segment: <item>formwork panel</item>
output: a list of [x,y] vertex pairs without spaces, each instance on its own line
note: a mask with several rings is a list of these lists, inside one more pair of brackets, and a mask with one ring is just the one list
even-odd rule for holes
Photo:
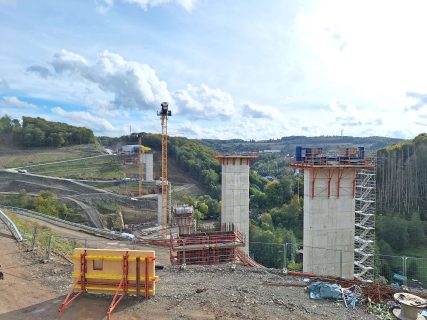
[[[86,269],[83,276],[86,281],[84,285],[86,292],[103,293],[109,294],[113,293],[117,290],[119,283],[123,278],[123,259],[127,254],[127,278],[128,294],[132,295],[136,295],[138,287],[137,284],[137,258],[139,258],[139,281],[141,293],[145,291],[145,283],[148,287],[147,293],[149,297],[155,294],[155,284],[158,278],[155,275],[155,251],[131,250],[101,249],[92,249],[76,248],[73,252],[73,277],[74,281],[78,281],[82,278],[81,271],[81,255],[85,255],[86,265]],[[81,289],[81,283],[77,283],[75,290]]]

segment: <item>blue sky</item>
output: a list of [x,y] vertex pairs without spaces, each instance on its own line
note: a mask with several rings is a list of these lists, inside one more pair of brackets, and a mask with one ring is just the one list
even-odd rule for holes
[[14,117],[29,115],[90,127],[96,134],[117,136],[128,133],[130,125],[134,131],[160,132],[160,121],[156,115],[160,102],[169,100],[173,115],[169,122],[170,134],[198,138],[225,138],[266,139],[292,135],[346,135],[362,136],[377,135],[408,138],[427,131],[427,46],[425,40],[427,2],[423,1],[392,2],[388,1],[373,1],[195,0],[98,0],[48,1],[0,0],[0,115],[6,113]]

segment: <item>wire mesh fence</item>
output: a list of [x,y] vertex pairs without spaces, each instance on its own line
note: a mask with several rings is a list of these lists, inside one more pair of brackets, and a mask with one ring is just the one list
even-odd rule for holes
[[[390,255],[382,255],[376,254],[374,257],[374,280],[392,285],[399,286],[404,285],[412,288],[427,289],[427,258]],[[45,228],[33,226],[32,228],[23,228],[22,231],[24,237],[30,242],[29,245],[34,249],[43,250],[46,254],[46,260],[49,260],[52,252],[62,254],[67,256],[71,253],[73,249],[78,247],[95,248],[105,248],[106,245],[123,248],[134,249],[139,246],[133,241],[116,240],[73,237],[66,237],[53,234]],[[299,247],[294,243],[284,243],[250,242],[249,256],[262,265],[272,268],[287,268],[288,270],[303,271],[303,248]],[[340,275],[343,270],[348,267],[348,262],[346,256],[351,252],[344,250],[336,250],[321,248],[312,247],[306,248],[306,252],[311,252],[307,249],[317,249],[315,250],[324,254],[314,257],[319,263],[325,265],[325,276],[329,270],[334,270],[334,275]],[[336,251],[332,256],[331,251]]]
[[376,255],[375,258],[375,279],[384,282],[398,286],[399,285],[405,285],[412,288],[427,288],[427,258],[423,258],[402,256]]
[[[317,263],[321,266],[317,269],[322,271],[324,275],[328,275],[328,271],[335,275],[345,275],[345,270],[350,267],[357,271],[357,262],[353,265],[352,251],[344,250],[336,250],[312,247],[306,248],[306,252],[301,248],[291,243],[280,244],[276,243],[251,242],[249,253],[254,260],[264,266],[272,268],[286,268],[290,270],[303,271],[303,253],[308,253],[312,255],[310,263]],[[404,285],[412,288],[427,289],[427,257],[423,258],[415,257],[383,255],[375,254],[373,267],[374,280],[396,286]],[[352,266],[348,265],[351,260]]]

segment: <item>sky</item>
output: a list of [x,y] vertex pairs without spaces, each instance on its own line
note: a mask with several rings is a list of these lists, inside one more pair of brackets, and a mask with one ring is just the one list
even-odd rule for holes
[[161,132],[160,120],[157,114],[161,102],[167,101],[172,112],[168,125],[169,134],[194,138],[262,140],[292,135],[316,136],[321,135],[384,136],[410,139],[427,130],[427,44],[425,40],[427,1],[372,1],[214,0],[0,0],[0,116],[7,114],[15,118],[34,116],[90,128],[98,135],[120,136],[131,132]]

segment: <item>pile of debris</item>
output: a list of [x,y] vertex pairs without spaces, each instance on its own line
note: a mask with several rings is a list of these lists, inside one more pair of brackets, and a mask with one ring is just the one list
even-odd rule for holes
[[[389,315],[391,310],[398,319],[412,320],[425,319],[423,314],[427,312],[420,309],[427,307],[427,296],[425,292],[417,292],[418,296],[406,292],[402,292],[402,288],[398,288],[385,284],[370,282],[365,282],[358,280],[349,280],[332,277],[320,277],[305,278],[303,282],[310,283],[306,288],[309,293],[310,299],[329,299],[342,300],[346,308],[355,309],[357,303],[366,303],[368,313],[369,312],[379,313],[384,316]],[[374,310],[373,306],[380,306],[379,310]]]
[[388,301],[393,300],[393,295],[398,292],[402,292],[402,289],[395,288],[388,285],[375,282],[366,282],[358,280],[348,280],[339,278],[331,277],[316,277],[310,279],[313,281],[317,281],[331,283],[341,286],[341,288],[345,288],[353,291],[356,290],[360,291],[360,299],[366,299],[370,302],[377,303],[385,303]]

